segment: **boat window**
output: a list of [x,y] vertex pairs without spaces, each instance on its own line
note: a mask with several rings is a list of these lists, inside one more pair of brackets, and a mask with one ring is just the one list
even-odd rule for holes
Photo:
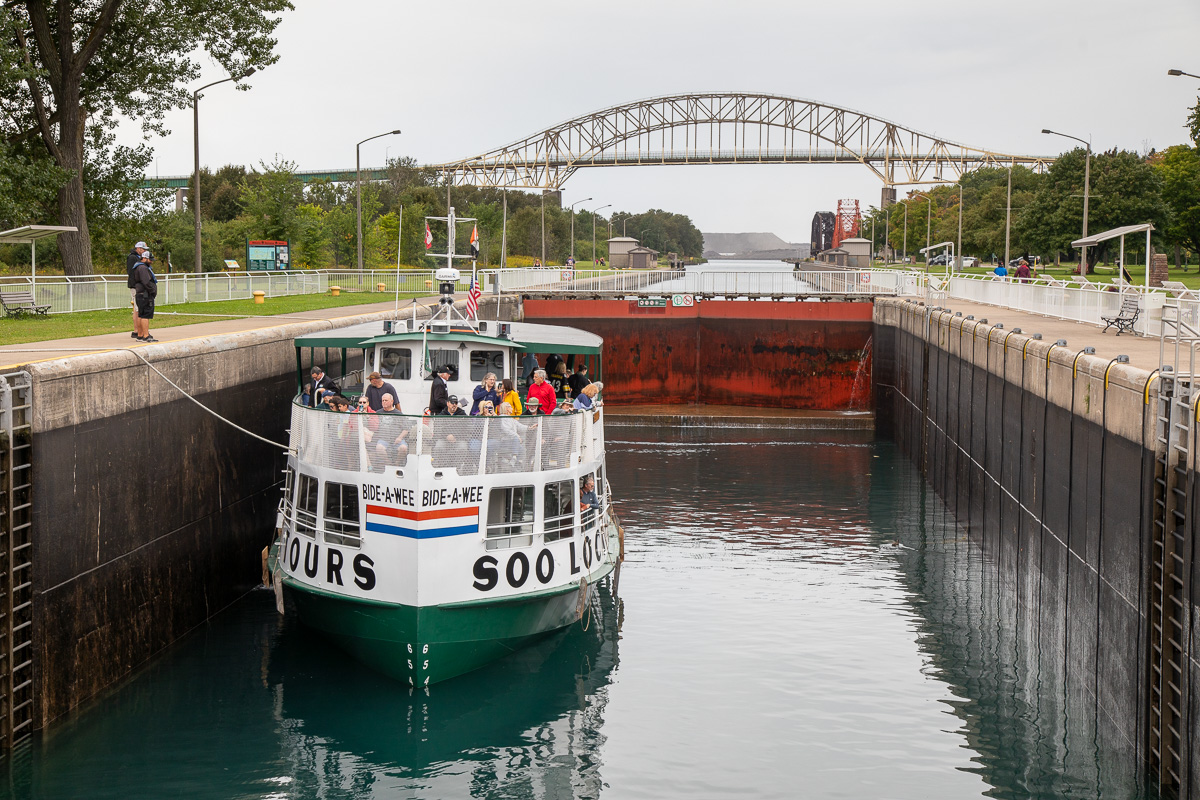
[[300,472],[297,481],[296,504],[296,532],[311,537],[315,537],[317,511],[318,507],[318,480],[314,477]]
[[407,380],[411,378],[411,372],[412,352],[410,348],[385,347],[381,349],[379,371],[383,377],[398,380]]
[[573,479],[546,484],[544,492],[544,540],[548,542],[574,536],[575,483]]
[[435,349],[431,347],[428,351],[428,359],[429,373],[425,379],[431,381],[436,373],[433,371],[440,366],[449,366],[451,370],[451,381],[457,380],[459,376],[459,351],[455,349]]
[[534,525],[534,486],[520,486],[518,487],[500,487],[491,489],[489,496],[487,523],[487,549],[498,549],[531,545]]
[[290,466],[284,470],[285,477],[283,489],[283,501],[285,508],[291,506],[294,501],[293,494],[295,475]]
[[492,372],[500,379],[504,377],[504,351],[490,351],[473,351],[470,355],[470,381],[481,381],[487,373]]
[[325,539],[327,543],[357,547],[361,545],[359,514],[358,486],[354,485],[326,482],[325,523]]

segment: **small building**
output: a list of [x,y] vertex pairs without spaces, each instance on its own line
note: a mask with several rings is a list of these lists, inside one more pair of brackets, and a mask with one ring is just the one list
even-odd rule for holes
[[844,265],[854,269],[866,269],[870,267],[870,259],[871,241],[865,238],[855,237],[841,240],[839,248],[846,253],[846,261]]
[[630,268],[637,269],[653,269],[657,267],[659,251],[654,250],[643,246],[639,246],[630,250],[627,255]]
[[609,266],[613,268],[627,268],[646,269],[656,267],[658,251],[641,246],[637,239],[623,236],[608,239]]

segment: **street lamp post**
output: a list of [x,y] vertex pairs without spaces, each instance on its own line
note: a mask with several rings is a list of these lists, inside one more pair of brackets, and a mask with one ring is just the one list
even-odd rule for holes
[[1006,207],[1005,245],[1004,266],[1007,270],[1010,258],[1010,238],[1011,216],[1012,169],[1012,164],[1010,164],[1008,171],[1008,177]]
[[592,241],[592,252],[591,254],[592,266],[595,267],[597,263],[595,255],[596,251],[596,216],[599,211],[609,207],[613,204],[607,204],[592,211],[593,230]]
[[571,217],[571,242],[570,255],[572,262],[574,261],[575,225],[574,206],[580,203],[592,200],[592,197],[588,197],[571,204],[569,206]]
[[[401,134],[401,130],[392,130],[364,139],[356,144],[356,221],[357,243],[357,267],[360,273],[363,269],[362,221],[361,196],[360,155],[361,144],[384,136]],[[447,185],[449,192],[449,183]]]
[[[1084,144],[1086,149],[1085,164],[1085,183],[1083,201],[1082,239],[1088,236],[1088,221],[1090,178],[1090,164],[1091,150],[1090,143],[1080,138],[1046,129],[1042,129],[1042,134],[1056,135],[1074,140]],[[1087,272],[1086,245],[1082,245],[1080,249],[1081,255],[1079,275],[1084,276]]]
[[958,231],[956,248],[957,254],[957,267],[962,268],[963,264],[962,237],[964,196],[963,193],[963,187],[961,180],[958,184],[960,189],[958,224]]
[[239,75],[230,77],[213,82],[200,87],[193,92],[194,129],[194,161],[193,192],[192,202],[194,213],[194,272],[198,273],[202,271],[201,224],[201,216],[200,203],[201,198],[199,170],[200,166],[198,102],[204,89],[229,81],[239,81],[252,75],[256,72],[256,68],[250,68]]
[[904,229],[903,238],[902,259],[906,266],[907,264],[907,225],[908,205],[906,201],[904,204]]
[[1196,75],[1189,73],[1176,69],[1169,69],[1167,73],[1170,76],[1183,76],[1195,78],[1200,80],[1200,75]]

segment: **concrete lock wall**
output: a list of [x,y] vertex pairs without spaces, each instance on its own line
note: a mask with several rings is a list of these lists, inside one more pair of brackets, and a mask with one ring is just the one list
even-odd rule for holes
[[[1016,620],[1015,649],[1024,668],[1016,683],[1029,683],[1043,722],[1070,752],[1101,747],[1113,773],[1135,774],[1154,761],[1149,748],[1152,721],[1151,572],[1154,552],[1156,453],[1166,452],[1156,432],[1158,394],[1152,373],[939,311],[912,301],[879,298],[875,304],[874,367],[878,433],[891,438],[916,463],[982,553],[979,569],[991,571],[1002,618]],[[1179,482],[1182,542],[1179,563],[1184,644],[1180,656],[1182,696],[1179,797],[1199,796],[1190,765],[1197,755],[1191,720],[1196,720],[1197,638],[1190,635],[1195,600],[1191,546],[1198,500],[1195,488],[1195,442]]]
[[[285,457],[279,448],[241,433],[194,405],[128,351],[112,351],[27,365],[33,379],[33,542],[35,727],[41,728],[119,679],[261,582],[260,553],[272,535]],[[140,353],[190,395],[234,423],[275,442],[286,443],[290,400],[296,391],[296,336],[334,327],[327,321],[308,321],[139,349]],[[480,316],[512,318],[516,305],[507,298],[485,298]],[[337,327],[391,317],[387,312],[338,319]],[[340,372],[340,353],[329,351],[329,374]]]

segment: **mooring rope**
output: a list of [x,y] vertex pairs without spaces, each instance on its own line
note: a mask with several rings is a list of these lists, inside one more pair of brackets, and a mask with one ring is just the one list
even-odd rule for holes
[[134,348],[116,346],[104,348],[49,348],[27,349],[6,349],[0,352],[11,353],[77,353],[84,352],[88,353],[122,351],[130,353],[139,359],[168,384],[193,403],[222,422],[249,436],[265,443],[270,444],[290,453],[295,453],[296,449],[289,445],[281,444],[242,427],[203,404],[164,374]]

